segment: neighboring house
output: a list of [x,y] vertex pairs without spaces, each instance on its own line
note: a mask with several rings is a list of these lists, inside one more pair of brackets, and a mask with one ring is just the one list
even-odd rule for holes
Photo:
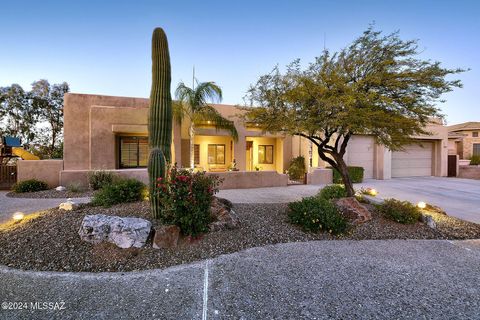
[[[49,181],[53,185],[57,184],[66,185],[72,182],[86,182],[87,173],[93,170],[113,170],[122,175],[134,177],[146,181],[147,176],[146,169],[148,158],[148,99],[79,94],[66,94],[64,106],[64,161],[43,165],[48,160],[32,162],[22,161],[19,171],[28,172],[28,175],[19,173],[19,179],[31,178],[37,171],[46,176],[48,166],[51,176],[58,177],[56,181]],[[304,138],[264,132],[253,124],[245,123],[240,115],[243,111],[231,105],[212,104],[222,115],[234,121],[239,136],[238,141],[233,141],[226,131],[217,131],[208,122],[196,127],[195,146],[195,166],[201,170],[219,173],[225,178],[234,177],[239,180],[251,181],[255,178],[259,182],[243,183],[249,187],[265,185],[265,180],[274,180],[281,184],[286,183],[287,179],[283,173],[287,170],[290,160],[299,155],[304,155],[310,172],[317,168],[325,168],[326,164],[318,158],[316,147]],[[446,176],[447,158],[447,129],[440,123],[432,123],[427,129],[433,133],[428,136],[416,137],[419,143],[406,146],[404,151],[392,152],[376,144],[373,136],[354,136],[350,142],[345,158],[348,164],[362,166],[365,170],[365,178],[386,179],[393,177],[424,176]],[[188,123],[173,123],[172,161],[179,166],[187,167],[189,162],[189,146]],[[234,161],[240,173],[228,172]],[[249,172],[255,172],[244,177],[238,174]]]
[[448,125],[448,130],[449,134],[448,138],[449,142],[449,154],[455,154],[459,155],[460,159],[469,159],[473,155],[480,155],[480,122],[467,122],[449,126]]

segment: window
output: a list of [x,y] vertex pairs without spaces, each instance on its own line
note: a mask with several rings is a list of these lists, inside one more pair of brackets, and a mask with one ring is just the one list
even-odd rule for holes
[[473,155],[476,156],[480,156],[480,144],[473,144]]
[[199,144],[195,144],[194,147],[194,163],[195,165],[199,165],[200,163],[200,146]]
[[258,148],[258,160],[259,164],[273,164],[273,145],[259,145]]
[[472,137],[478,137],[479,136],[479,132],[472,132]]
[[225,164],[225,145],[223,144],[209,144],[208,147],[208,163],[211,164]]
[[146,167],[148,164],[149,149],[148,144],[148,137],[140,137],[130,136],[128,137],[119,137],[119,164],[120,168],[131,168]]

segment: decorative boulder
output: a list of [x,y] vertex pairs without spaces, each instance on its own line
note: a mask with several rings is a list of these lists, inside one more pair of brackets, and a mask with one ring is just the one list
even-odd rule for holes
[[162,226],[155,228],[155,234],[153,240],[153,248],[159,249],[172,248],[177,246],[180,235],[180,228],[175,225],[169,225],[165,226]]
[[106,241],[114,244],[121,248],[128,248],[132,247],[139,248],[145,245],[151,231],[151,222],[144,219],[133,217],[126,217],[110,216],[99,214],[97,215],[89,215],[85,216],[80,227],[79,234],[82,240],[95,244],[96,244]]
[[426,225],[432,229],[436,229],[436,223],[430,215],[422,214],[422,222],[426,224]]
[[70,200],[67,200],[69,201],[60,204],[59,207],[60,210],[70,211],[74,210],[78,208],[78,204]]
[[67,190],[66,187],[62,186],[59,186],[54,189],[57,191],[66,191]]
[[341,198],[336,201],[335,205],[339,210],[347,219],[351,220],[353,224],[359,224],[371,220],[371,214],[367,208],[358,202],[357,198],[351,197]]
[[216,231],[228,229],[233,229],[239,226],[240,222],[236,214],[224,200],[221,201],[215,197],[212,202],[210,210],[213,220],[214,220],[209,226],[210,231]]

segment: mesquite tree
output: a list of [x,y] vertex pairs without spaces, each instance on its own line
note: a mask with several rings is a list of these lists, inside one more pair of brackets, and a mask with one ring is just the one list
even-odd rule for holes
[[317,147],[319,157],[341,173],[348,196],[354,196],[354,191],[344,158],[348,144],[352,136],[358,134],[372,135],[376,141],[391,150],[401,150],[404,145],[413,142],[412,136],[428,135],[425,126],[435,117],[443,117],[436,106],[442,94],[461,86],[460,80],[447,80],[446,76],[464,71],[460,69],[448,69],[441,67],[440,63],[419,58],[417,41],[402,41],[397,32],[387,35],[369,28],[349,46],[339,52],[332,54],[326,50],[307,67],[302,69],[298,59],[289,65],[283,74],[276,68],[269,74],[262,76],[249,90],[247,97],[256,108],[248,108],[247,118],[259,124],[267,131],[288,133],[306,138]]
[[172,123],[172,102],[170,90],[171,80],[171,71],[168,44],[165,32],[160,28],[156,28],[153,33],[152,40],[152,84],[150,98],[150,109],[148,121],[149,141],[150,152],[148,165],[150,197],[153,218],[159,218],[161,214],[161,209],[158,200],[154,193],[159,178],[165,179],[166,173],[166,168],[171,159]]

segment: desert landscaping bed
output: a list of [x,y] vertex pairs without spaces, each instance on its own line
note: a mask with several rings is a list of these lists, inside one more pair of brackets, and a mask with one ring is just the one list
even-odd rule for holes
[[[435,230],[420,222],[410,225],[404,225],[385,219],[373,210],[372,220],[352,228],[345,234],[338,236],[333,236],[327,233],[307,233],[289,223],[287,216],[287,204],[236,204],[234,209],[242,224],[237,229],[212,232],[194,240],[183,240],[178,247],[170,249],[155,249],[150,246],[143,248],[121,249],[112,244],[106,243],[94,245],[81,240],[78,233],[83,217],[90,214],[98,214],[139,217],[151,220],[148,202],[138,202],[105,208],[94,207],[90,205],[81,205],[78,210],[67,212],[56,209],[44,211],[35,218],[16,225],[4,225],[0,232],[0,264],[15,268],[35,270],[100,272],[105,271],[129,271],[168,267],[214,257],[223,254],[231,253],[248,248],[278,243],[316,240],[349,239],[359,240],[368,239],[465,239],[480,238],[480,225],[464,221],[437,213],[431,213],[438,226]],[[152,221],[154,226],[159,224]]]
[[39,199],[58,198],[75,198],[92,197],[94,192],[95,191],[88,190],[76,192],[69,191],[67,190],[63,191],[59,191],[54,189],[45,190],[32,192],[26,192],[22,193],[10,192],[6,194],[7,197],[18,198],[35,198]]

